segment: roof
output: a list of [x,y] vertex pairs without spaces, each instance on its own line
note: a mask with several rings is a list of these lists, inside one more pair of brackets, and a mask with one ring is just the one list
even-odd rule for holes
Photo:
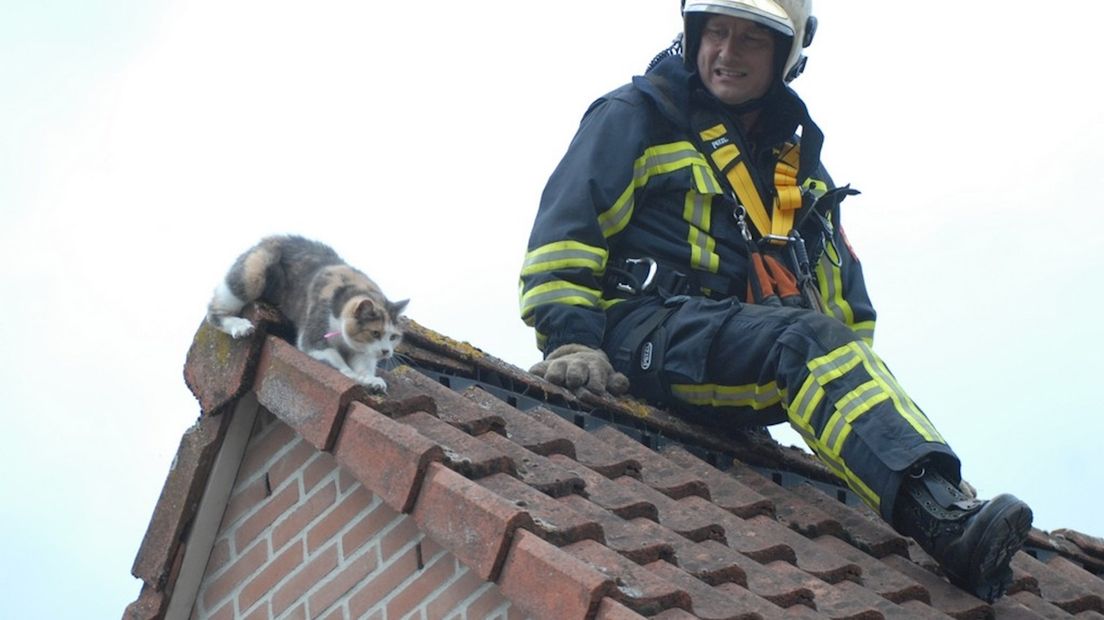
[[289,326],[270,308],[250,306],[251,318],[262,327],[251,340],[234,341],[205,325],[198,330],[185,367],[185,379],[199,402],[203,415],[184,436],[131,572],[144,586],[125,617],[160,617],[172,590],[190,526],[236,401],[252,396],[317,450],[330,452],[338,463],[394,510],[410,514],[420,530],[487,581],[497,582],[504,596],[534,618],[682,618],[807,617],[1104,618],[1104,540],[1069,530],[1032,531],[1028,548],[1013,559],[1014,582],[1007,596],[991,606],[948,584],[925,552],[890,529],[805,452],[780,446],[764,434],[699,427],[633,400],[573,395],[464,343],[456,342],[410,321],[401,354],[408,363],[383,373],[390,386],[387,396],[379,398],[288,344]]

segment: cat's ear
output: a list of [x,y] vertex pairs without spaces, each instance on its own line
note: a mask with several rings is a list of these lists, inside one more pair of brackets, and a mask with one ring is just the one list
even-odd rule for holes
[[358,320],[366,321],[378,318],[380,314],[379,308],[375,302],[369,298],[365,298],[358,302],[354,311],[354,314]]
[[405,299],[397,302],[389,302],[388,310],[392,318],[396,318],[400,316],[403,312],[409,303],[409,299]]

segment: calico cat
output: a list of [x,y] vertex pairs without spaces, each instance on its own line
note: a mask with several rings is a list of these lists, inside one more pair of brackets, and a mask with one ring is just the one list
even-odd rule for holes
[[298,348],[314,358],[325,362],[359,383],[382,392],[386,390],[386,382],[376,375],[377,363],[392,356],[402,334],[397,321],[409,301],[389,302],[375,283],[361,272],[347,265],[332,248],[322,243],[297,236],[274,236],[265,238],[241,255],[215,290],[207,310],[207,320],[211,325],[235,338],[248,337],[255,329],[249,320],[237,315],[247,303],[260,299],[275,305],[296,327]]

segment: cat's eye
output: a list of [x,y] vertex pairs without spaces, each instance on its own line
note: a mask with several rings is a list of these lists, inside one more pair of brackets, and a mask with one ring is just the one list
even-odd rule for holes
[[392,342],[397,342],[400,338],[401,337],[397,334],[392,334],[390,338]]
[[369,333],[373,339],[377,339],[381,338],[382,334],[382,332],[378,330],[373,330]]

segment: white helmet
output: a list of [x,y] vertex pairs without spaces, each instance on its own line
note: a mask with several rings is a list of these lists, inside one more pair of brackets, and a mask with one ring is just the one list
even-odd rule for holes
[[754,21],[791,38],[789,53],[782,67],[782,77],[787,83],[797,77],[803,70],[807,60],[801,51],[811,44],[818,22],[811,14],[811,0],[683,0],[684,32],[684,45],[687,51],[686,58],[687,63],[694,63],[701,36],[700,24],[696,32],[691,32],[691,22],[699,23],[693,14],[722,14]]

